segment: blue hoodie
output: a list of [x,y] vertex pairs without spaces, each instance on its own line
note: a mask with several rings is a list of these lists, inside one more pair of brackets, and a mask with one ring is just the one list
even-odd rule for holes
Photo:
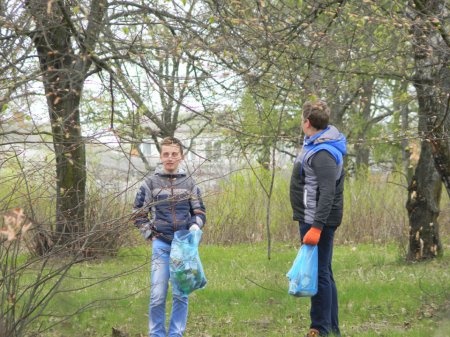
[[[313,154],[321,150],[325,150],[329,152],[335,159],[337,164],[340,165],[343,160],[343,156],[346,155],[346,139],[344,135],[338,131],[336,127],[330,126],[322,131],[310,137],[306,136],[304,137],[303,150],[306,152],[304,157],[309,157]],[[309,152],[313,152],[309,156],[308,155]]]

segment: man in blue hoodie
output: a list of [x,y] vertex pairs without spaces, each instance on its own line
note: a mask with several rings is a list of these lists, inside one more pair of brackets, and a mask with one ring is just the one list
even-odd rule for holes
[[303,244],[318,245],[318,293],[311,298],[311,307],[310,311],[311,323],[307,337],[327,336],[331,334],[340,336],[338,317],[338,304],[336,284],[333,278],[332,265],[333,243],[335,231],[342,221],[344,180],[343,157],[346,153],[346,138],[333,126],[329,125],[330,109],[324,101],[307,102],[303,105],[302,120],[302,128],[305,136],[302,150],[295,161],[290,186],[290,199],[293,212],[293,219],[299,222],[301,240]]
[[[160,158],[163,167],[152,175],[147,177],[137,193],[133,211],[134,223],[145,240],[152,242],[151,289],[151,295],[149,309],[149,337],[166,337],[165,323],[166,319],[165,311],[169,277],[169,260],[172,240],[176,231],[181,230],[198,230],[203,227],[206,222],[206,215],[200,192],[192,177],[179,168],[180,162],[184,159],[182,143],[176,138],[172,137],[163,138],[161,144]],[[172,310],[169,324],[168,337],[181,337],[185,331],[188,311],[188,296],[180,296],[173,293]]]

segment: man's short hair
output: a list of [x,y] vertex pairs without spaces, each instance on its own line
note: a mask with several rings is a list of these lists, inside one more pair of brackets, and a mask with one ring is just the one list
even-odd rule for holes
[[179,147],[181,155],[182,153],[183,155],[183,145],[181,141],[178,138],[174,137],[165,137],[165,138],[161,140],[160,145],[161,149],[163,145],[176,145]]
[[314,102],[310,101],[305,102],[303,106],[303,111],[302,116],[304,121],[308,119],[312,127],[319,130],[322,130],[328,127],[330,115],[330,110],[326,102],[321,100],[319,100]]

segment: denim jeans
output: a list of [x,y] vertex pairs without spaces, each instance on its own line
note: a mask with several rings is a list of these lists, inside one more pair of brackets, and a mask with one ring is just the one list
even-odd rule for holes
[[[166,314],[166,300],[168,288],[168,282],[170,277],[169,266],[169,261],[171,245],[157,239],[152,242],[151,286],[149,313],[149,337],[166,337],[166,330],[165,326]],[[185,331],[188,311],[188,296],[174,296],[172,302],[172,309],[169,326],[168,337],[181,337]]]
[[[336,285],[333,277],[332,266],[333,244],[336,227],[323,227],[318,245],[318,292],[315,296],[311,297],[311,307],[310,311],[311,323],[310,327],[319,330],[321,336],[327,336],[332,333],[336,336],[340,336],[338,317],[338,302]],[[312,227],[308,224],[300,224],[300,235],[302,240],[307,231]]]

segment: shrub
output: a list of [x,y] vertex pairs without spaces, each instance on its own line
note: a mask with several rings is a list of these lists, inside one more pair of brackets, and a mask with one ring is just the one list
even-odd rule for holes
[[[342,224],[337,232],[336,239],[337,243],[357,243],[398,241],[406,243],[409,225],[405,205],[407,195],[399,176],[395,174],[373,174],[369,175],[357,175],[353,177],[347,177],[344,194],[344,216]],[[206,242],[229,244],[233,243],[262,241],[266,239],[266,212],[267,198],[259,182],[251,172],[245,171],[233,175],[219,182],[215,190],[207,193],[205,198],[208,214],[208,224],[205,237]],[[294,238],[298,238],[298,224],[292,220],[292,212],[289,199],[289,187],[290,171],[279,171],[276,175],[271,205],[271,218],[270,227],[273,240],[281,241],[290,241]],[[443,217],[448,217],[443,206]],[[449,202],[443,201],[444,205]]]

